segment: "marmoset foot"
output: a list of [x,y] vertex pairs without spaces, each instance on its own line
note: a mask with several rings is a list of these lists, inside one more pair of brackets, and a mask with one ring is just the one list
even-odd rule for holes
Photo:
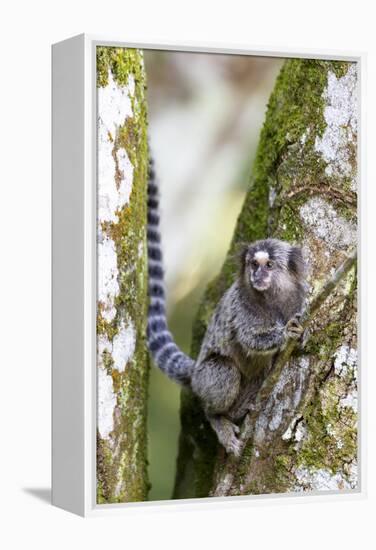
[[240,456],[244,446],[243,441],[236,436],[240,433],[240,428],[225,417],[218,415],[214,415],[208,417],[209,422],[216,433],[219,441],[225,449],[227,453],[235,456],[236,457]]

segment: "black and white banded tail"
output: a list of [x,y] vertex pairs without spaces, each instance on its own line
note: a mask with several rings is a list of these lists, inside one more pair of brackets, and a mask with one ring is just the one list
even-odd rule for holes
[[172,379],[183,384],[189,384],[194,361],[179,349],[167,327],[165,295],[160,232],[159,231],[159,206],[158,187],[156,179],[153,160],[149,161],[148,186],[148,212],[147,217],[148,221],[147,230],[148,252],[149,295],[150,301],[148,315],[148,344],[150,351],[157,366]]

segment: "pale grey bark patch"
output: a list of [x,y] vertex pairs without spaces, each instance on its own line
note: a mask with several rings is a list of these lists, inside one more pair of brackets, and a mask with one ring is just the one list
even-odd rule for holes
[[[357,126],[357,75],[356,64],[354,63],[349,66],[347,74],[339,78],[330,70],[328,74],[328,83],[323,95],[326,105],[324,112],[324,117],[327,125],[322,137],[316,136],[315,147],[316,151],[320,153],[327,164],[324,172],[329,176],[353,176],[353,165],[351,161],[351,151],[348,144],[356,144]],[[355,190],[356,182],[354,177],[353,182],[353,189]]]
[[[128,87],[119,86],[114,80],[111,71],[108,71],[108,85],[98,89],[98,224],[97,228],[98,284],[98,300],[101,306],[102,317],[110,323],[116,316],[116,299],[120,292],[118,262],[115,242],[102,228],[102,223],[118,221],[118,212],[129,203],[133,181],[133,167],[125,150],[115,148],[115,141],[118,130],[132,113],[132,109]],[[111,367],[121,372],[134,353],[135,347],[135,332],[130,318],[126,327],[123,320],[116,334],[111,341],[105,334],[98,337],[98,428],[102,438],[108,438],[113,429],[113,414],[116,401],[113,391],[112,378],[106,371],[103,353],[109,354],[105,360],[111,359]]]
[[321,491],[336,491],[356,488],[357,482],[357,465],[352,465],[350,469],[350,474],[347,480],[340,471],[334,474],[328,470],[322,469],[317,470],[301,467],[303,468],[297,468],[294,473],[296,478],[297,483],[293,491],[304,491],[308,490]]
[[103,367],[98,369],[98,390],[97,421],[97,425],[99,433],[102,438],[108,438],[114,427],[114,419],[113,415],[116,404],[116,397],[114,391],[112,378]]
[[277,431],[290,411],[294,411],[300,402],[309,371],[309,359],[305,357],[300,358],[295,370],[290,365],[286,365],[283,370],[269,398],[257,419],[253,438],[255,445],[262,444],[269,433]]
[[340,249],[345,249],[356,243],[357,233],[356,225],[350,222],[338,214],[332,205],[320,197],[313,197],[300,207],[300,214],[302,221],[314,234],[317,239],[321,239],[327,246],[329,250]]

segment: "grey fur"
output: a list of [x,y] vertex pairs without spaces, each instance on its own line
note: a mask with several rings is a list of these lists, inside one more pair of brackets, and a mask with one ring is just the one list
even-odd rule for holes
[[150,297],[148,332],[149,347],[157,366],[172,379],[190,387],[200,399],[208,419],[227,452],[238,455],[240,451],[240,441],[237,436],[239,429],[236,423],[246,415],[263,374],[270,368],[274,356],[284,345],[287,337],[300,338],[302,331],[298,320],[303,310],[306,294],[305,267],[300,248],[276,239],[267,239],[243,246],[240,256],[240,267],[237,279],[225,293],[215,309],[203,340],[198,358],[194,361],[179,350],[167,328],[163,280],[162,257],[159,232],[158,191],[152,162],[149,169],[148,210],[149,293]]

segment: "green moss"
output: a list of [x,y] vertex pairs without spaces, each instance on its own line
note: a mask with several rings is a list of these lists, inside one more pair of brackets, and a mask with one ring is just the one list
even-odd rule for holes
[[287,241],[291,243],[301,243],[303,238],[304,233],[304,229],[295,209],[292,208],[291,205],[286,204],[280,211],[279,222],[279,229],[275,231],[275,236],[283,240]]
[[[283,156],[287,154],[290,146],[296,147],[303,135],[307,135],[306,140],[306,150],[311,146],[318,129],[321,133],[325,127],[323,115],[324,100],[322,96],[327,80],[328,62],[324,61],[292,59],[286,62],[281,71],[270,99],[266,119],[262,131],[255,164],[255,178],[265,181],[276,174]],[[291,165],[293,161],[291,154],[290,159]]]
[[343,390],[343,383],[337,376],[333,376],[322,389],[317,399],[313,400],[307,407],[304,414],[304,418],[309,434],[298,456],[298,465],[312,470],[323,469],[330,471],[333,475],[339,472],[346,473],[343,466],[356,458],[357,450],[357,416],[353,409],[347,406],[343,407],[338,402]]
[[330,322],[320,330],[315,330],[314,334],[310,334],[310,338],[305,347],[305,354],[314,355],[323,358],[328,358],[327,354],[337,347],[343,336],[343,325],[341,319]]
[[113,359],[111,355],[107,349],[103,350],[102,359],[104,367],[109,375],[113,374],[112,373],[112,368],[114,363]]
[[111,342],[118,331],[118,323],[116,319],[110,322],[105,319],[102,314],[103,304],[98,300],[97,307],[97,335],[106,335]]
[[145,80],[145,74],[142,59],[142,51],[130,48],[121,48],[102,46],[98,46],[96,51],[97,59],[97,87],[104,87],[108,85],[108,75],[110,70],[116,83],[121,86],[127,86],[130,74],[134,78],[136,85],[139,83],[144,84]]

